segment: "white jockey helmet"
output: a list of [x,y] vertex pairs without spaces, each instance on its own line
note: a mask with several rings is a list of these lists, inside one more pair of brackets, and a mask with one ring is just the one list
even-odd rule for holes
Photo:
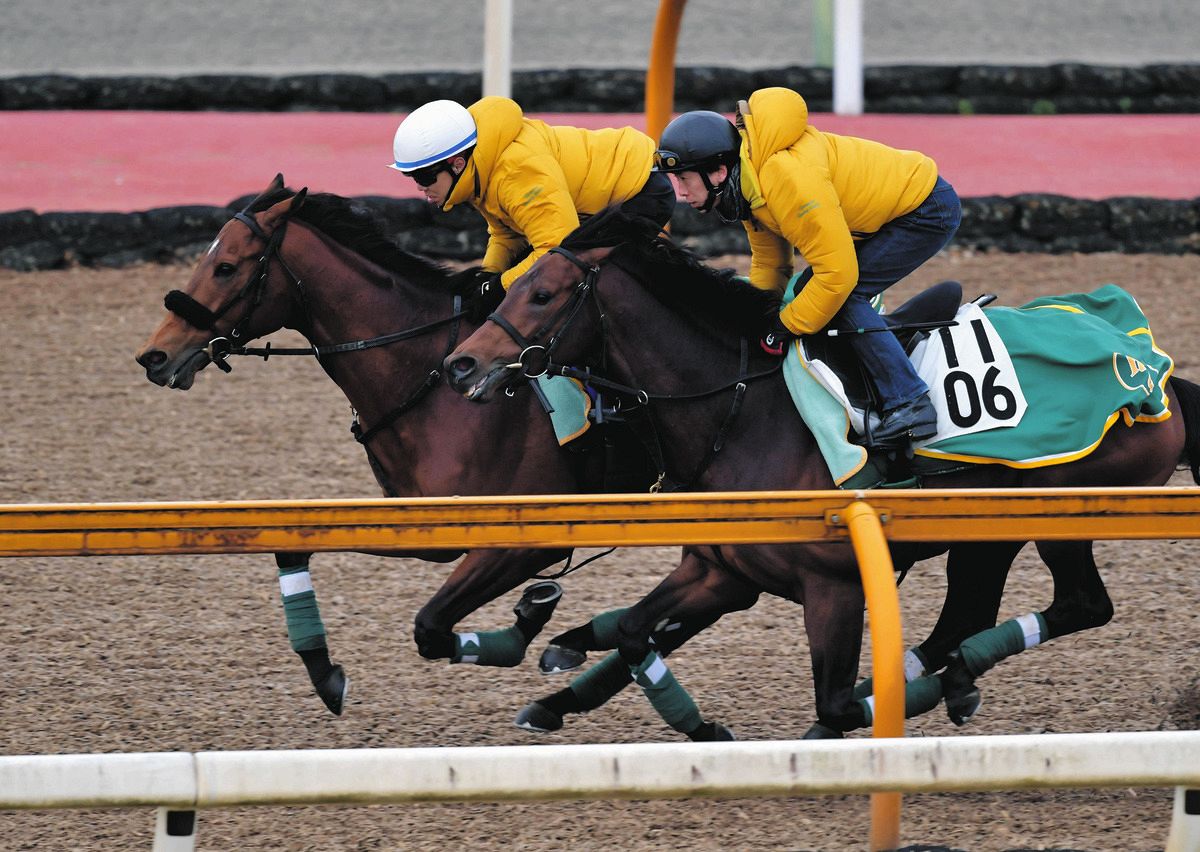
[[417,108],[400,123],[394,138],[394,164],[390,167],[408,173],[439,163],[476,144],[477,132],[474,119],[465,107],[451,100],[435,100]]

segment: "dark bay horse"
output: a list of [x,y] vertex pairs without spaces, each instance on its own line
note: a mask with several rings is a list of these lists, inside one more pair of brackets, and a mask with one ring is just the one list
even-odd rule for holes
[[[666,243],[634,244],[620,214],[602,214],[590,220],[514,284],[492,318],[445,360],[450,384],[470,399],[483,403],[527,374],[583,360],[587,349],[603,339],[607,361],[606,378],[646,402],[666,474],[699,490],[823,490],[835,487],[813,437],[797,413],[779,372],[752,345],[774,298],[717,273]],[[715,620],[733,601],[739,609],[763,591],[803,604],[812,663],[818,719],[811,736],[834,736],[869,723],[870,707],[854,694],[862,638],[864,597],[849,543],[808,543],[789,545],[687,547],[688,560],[643,599],[620,616],[610,633],[627,664],[644,659],[652,627],[666,617]],[[1054,579],[1054,599],[1046,609],[994,627],[1008,568],[1025,541],[977,543],[932,542],[891,547],[897,568],[948,550],[948,595],[937,625],[914,659],[926,673],[946,669],[939,678],[915,678],[909,689],[931,679],[956,724],[968,720],[980,703],[974,680],[1002,658],[1044,641],[1108,622],[1113,608],[1097,569],[1090,542],[1035,542]],[[1200,386],[1172,377],[1167,389],[1174,415],[1160,422],[1113,427],[1091,455],[1062,465],[1029,469],[984,464],[937,476],[926,484],[939,487],[1154,486],[1164,484],[1182,462],[1200,483]],[[934,705],[917,696],[908,714]],[[724,449],[712,452],[718,434]]]
[[[215,360],[224,370],[230,349],[284,327],[299,330],[316,349],[320,365],[343,391],[355,411],[357,433],[385,495],[424,496],[575,492],[585,488],[588,454],[560,448],[547,417],[528,389],[515,395],[511,405],[486,408],[471,405],[447,387],[440,374],[442,360],[458,339],[478,326],[460,306],[467,278],[400,250],[384,236],[376,221],[355,210],[347,198],[286,190],[280,175],[263,193],[223,227],[184,288],[167,296],[168,314],[135,357],[152,383],[187,390],[197,371]],[[520,662],[529,642],[550,616],[561,590],[553,582],[530,585],[517,605],[515,626],[487,633],[454,633],[458,621],[569,555],[570,551],[488,549],[470,551],[416,616],[414,635],[421,657],[510,667]],[[342,711],[346,682],[341,667],[331,664],[308,570],[308,554],[279,554],[280,580],[292,646],[303,659],[320,697],[334,714]],[[391,553],[447,563],[462,553],[440,551]]]

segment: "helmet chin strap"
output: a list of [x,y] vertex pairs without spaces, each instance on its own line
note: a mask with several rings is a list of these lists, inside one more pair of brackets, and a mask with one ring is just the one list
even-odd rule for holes
[[703,183],[707,190],[707,196],[704,204],[697,211],[701,213],[708,213],[713,209],[719,200],[723,190],[728,181],[728,177],[719,185],[715,185],[710,181],[708,173],[702,170],[699,173]]

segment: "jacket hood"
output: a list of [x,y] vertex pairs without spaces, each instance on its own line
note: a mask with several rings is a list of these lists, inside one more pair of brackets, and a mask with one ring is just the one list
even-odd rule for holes
[[455,186],[443,207],[448,210],[455,205],[472,200],[477,186],[487,187],[497,159],[504,150],[519,134],[523,126],[523,112],[520,106],[511,99],[489,95],[468,107],[468,111],[475,121],[477,132],[477,142],[467,168]]
[[748,101],[739,102],[737,124],[743,131],[745,156],[756,166],[760,166],[773,154],[794,144],[802,137],[808,126],[808,109],[803,97],[793,90],[781,87],[770,87],[753,92]]

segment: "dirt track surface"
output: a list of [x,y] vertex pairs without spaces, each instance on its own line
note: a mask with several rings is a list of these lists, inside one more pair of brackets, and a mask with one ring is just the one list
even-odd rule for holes
[[[413,561],[338,554],[314,558],[314,580],[335,656],[355,682],[346,715],[336,720],[321,707],[288,644],[270,557],[0,559],[5,674],[0,696],[0,751],[5,754],[525,744],[535,740],[510,724],[523,703],[566,684],[536,673],[536,645],[521,667],[497,670],[422,661],[410,641],[412,617],[448,569]],[[238,362],[230,376],[209,368],[187,394],[150,386],[130,357],[161,317],[163,293],[186,282],[186,268],[152,267],[0,275],[3,405],[0,409],[0,503],[377,496],[360,448],[348,437],[348,405],[316,365],[304,358]],[[553,849],[862,849],[867,841],[867,797],[800,799],[241,809],[200,813],[198,850]],[[1112,624],[1020,655],[985,676],[983,711],[961,734],[1194,729],[1200,726],[1200,576],[1196,542],[1100,543],[1097,556],[1117,609]],[[1116,790],[908,796],[905,800],[903,840],[975,851],[1054,847],[1095,850],[1161,850],[1171,813],[1169,790]],[[766,598],[752,611],[730,616],[672,657],[672,667],[708,716],[728,722],[743,739],[795,739],[815,717],[800,608]],[[937,259],[895,291],[896,300],[937,279],[958,277],[969,294],[996,291],[1004,304],[1116,282],[1135,293],[1182,376],[1200,377],[1199,256],[951,256]],[[154,813],[146,809],[0,815],[0,850],[148,849]],[[571,578],[549,631],[559,630],[645,593],[674,564],[674,548],[623,551]],[[641,696],[631,691],[542,741],[561,743],[675,741]],[[913,642],[931,627],[943,590],[938,562],[919,565],[902,588],[906,635]],[[1025,552],[1013,572],[1001,619],[1045,607],[1051,598],[1047,573]],[[510,624],[514,593],[475,614],[463,627],[488,630]],[[908,726],[913,736],[959,735],[940,710]]]

